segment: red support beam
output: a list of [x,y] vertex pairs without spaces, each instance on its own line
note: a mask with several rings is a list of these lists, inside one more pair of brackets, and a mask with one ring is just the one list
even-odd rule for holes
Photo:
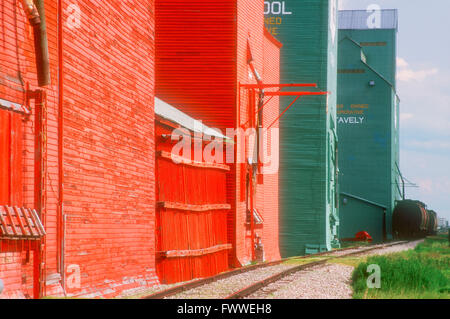
[[278,117],[268,128],[269,129],[286,113],[295,103],[300,97],[301,96],[297,96],[289,106],[281,113]]
[[268,96],[312,96],[327,95],[331,93],[329,92],[313,92],[301,91],[299,92],[266,92],[265,95]]
[[225,250],[229,250],[233,248],[231,244],[221,244],[223,245],[219,245],[211,247],[201,249],[191,250],[181,250],[163,251],[157,252],[157,257],[162,258],[176,258],[193,257],[197,257],[206,255],[211,254]]
[[250,89],[255,89],[274,88],[280,88],[303,87],[312,87],[317,88],[317,84],[315,83],[292,83],[290,84],[241,84],[239,85],[243,88]]

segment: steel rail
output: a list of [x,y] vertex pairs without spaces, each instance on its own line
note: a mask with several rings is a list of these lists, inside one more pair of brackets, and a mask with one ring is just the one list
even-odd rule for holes
[[381,249],[393,246],[408,243],[405,241],[387,244],[377,245],[376,247],[372,247],[368,249],[361,250],[340,256],[331,257],[326,259],[297,266],[264,279],[253,284],[239,291],[232,294],[224,299],[242,299],[251,295],[257,291],[294,273],[311,268],[315,266],[322,265],[326,263],[331,260],[360,254],[369,252],[375,250]]
[[162,299],[168,297],[173,296],[186,291],[220,280],[224,279],[240,274],[251,271],[281,264],[282,263],[294,259],[304,259],[308,258],[321,256],[349,250],[358,249],[362,246],[357,246],[355,247],[349,247],[332,251],[323,252],[304,256],[292,257],[287,258],[271,262],[263,263],[239,268],[221,273],[217,275],[211,277],[198,279],[187,283],[178,285],[168,289],[154,293],[150,295],[144,297],[141,299]]

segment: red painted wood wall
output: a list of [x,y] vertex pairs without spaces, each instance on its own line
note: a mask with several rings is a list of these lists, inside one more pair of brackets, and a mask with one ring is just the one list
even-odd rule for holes
[[[204,158],[199,166],[195,160],[194,140],[190,137],[192,145],[191,157],[183,157],[196,164],[182,163],[177,164],[170,158],[173,148],[178,141],[174,142],[170,138],[173,131],[177,126],[173,126],[165,121],[156,121],[156,146],[157,150],[156,165],[156,197],[157,201],[156,224],[157,273],[162,283],[169,284],[212,276],[228,270],[228,252],[231,247],[228,242],[227,233],[227,217],[230,210],[226,194],[228,165],[207,163]],[[197,147],[203,153],[208,142],[204,142]]]
[[211,127],[222,128],[234,127],[235,119],[234,113],[236,82],[236,17],[236,1],[220,1],[198,0],[189,1],[169,0],[155,0],[156,10],[156,95],[169,104],[182,107],[183,112]]
[[[37,83],[34,51],[33,32],[19,2],[12,0],[3,0],[0,9],[0,99],[19,104],[24,106],[26,100],[25,91],[27,82],[31,83],[31,89],[37,88],[33,84]],[[3,190],[0,205],[14,205],[34,208],[34,131],[33,114],[29,117],[14,112],[9,108],[4,108],[0,113],[1,130],[0,145],[2,149],[0,154],[1,170],[0,184],[9,186],[6,194],[4,186],[0,186]],[[25,298],[33,296],[33,261],[35,256],[30,248],[30,242],[0,240],[0,278],[4,281],[5,289],[0,298]],[[54,92],[49,99],[48,113],[50,118],[48,122],[49,132],[56,131],[56,122],[51,120],[55,113],[55,85],[48,88]],[[49,37],[49,50],[52,57],[51,77],[56,79],[56,37]],[[56,6],[49,0],[46,7],[48,27],[55,26],[56,12]],[[56,225],[47,225],[48,240],[57,242],[54,234]],[[48,193],[49,212],[56,211],[56,206],[50,205],[55,194]],[[56,266],[56,257],[53,262],[50,258],[46,267],[50,273]],[[12,153],[5,150],[12,146],[11,150],[16,149],[13,160],[8,157]],[[57,180],[57,176],[49,172],[47,177]],[[54,139],[50,133],[48,137],[49,143]],[[14,186],[5,180],[15,180]],[[49,220],[51,223],[53,214],[49,213]],[[34,110],[34,103],[31,103],[32,113]],[[11,191],[15,198],[11,201]]]
[[[278,169],[273,173],[265,174],[263,178],[263,188],[264,198],[258,200],[258,203],[263,202],[264,206],[263,212],[264,228],[262,238],[266,260],[277,260],[281,259],[279,248],[279,178]],[[280,83],[280,53],[281,45],[269,32],[265,31],[264,44],[264,54],[263,77],[265,83]],[[273,97],[264,108],[263,113],[263,127],[267,128],[274,122],[273,128],[279,130],[279,121],[275,122],[280,112],[280,101],[279,97]],[[279,134],[278,138],[272,137],[268,139],[268,143],[266,147],[273,161],[279,163]],[[274,165],[274,169],[277,165],[272,162],[266,166]],[[276,154],[271,153],[272,149],[276,150]]]
[[[151,286],[157,282],[154,258],[154,234],[155,202],[154,179],[154,48],[154,9],[152,0],[138,1],[78,1],[82,14],[79,28],[64,30],[64,73],[65,91],[64,158],[65,170],[64,205],[67,218],[66,231],[66,265],[81,265],[82,283],[80,288],[69,289],[68,293],[102,297],[111,297],[126,291]],[[73,2],[64,0],[65,7]]]
[[[236,81],[243,84],[256,83],[256,78],[252,73],[248,63],[248,51],[250,46],[254,66],[258,73],[263,77],[263,65],[264,17],[263,11],[264,2],[257,0],[238,0],[237,5],[237,68]],[[241,189],[245,187],[245,178],[241,176],[242,172],[242,166],[236,172],[236,196],[237,200],[236,229],[236,255],[241,264],[248,264],[252,258],[252,248],[251,229],[246,223],[246,199],[241,197]],[[241,89],[238,93],[237,100],[240,109],[237,115],[237,126],[247,130],[248,126],[243,125],[249,121],[249,98],[246,91]],[[254,201],[256,208],[263,206],[257,196]],[[247,144],[246,153],[246,157],[250,157],[250,150]],[[258,193],[258,185],[254,185],[256,186],[255,192]]]
[[[68,295],[91,297],[109,297],[130,293],[157,283],[154,256],[155,247],[154,236],[155,201],[154,188],[154,58],[154,6],[152,0],[140,1],[76,1],[62,0],[63,44],[63,65],[60,71],[58,63],[57,1],[49,0],[45,2],[51,70],[51,85],[47,87],[47,121],[46,228],[47,232],[45,258],[46,295],[62,295],[64,285]],[[36,73],[34,53],[33,34],[19,1],[3,0],[0,9],[0,98],[20,104],[24,104],[24,90],[27,82],[36,90]],[[27,291],[22,289],[23,281],[30,284],[32,275],[22,265],[25,252],[0,252],[0,276],[6,283],[6,290],[0,297],[25,296]],[[34,207],[34,125],[32,116],[22,123],[23,167],[23,206]],[[62,71],[63,87],[63,153],[65,237],[64,264],[61,263],[61,224],[58,224],[58,93],[58,72]],[[81,287],[69,283],[79,268],[81,279]],[[65,273],[65,284],[60,280]]]
[[[260,75],[263,75],[264,43],[264,0],[215,1],[199,0],[180,2],[176,0],[156,0],[156,94],[171,104],[179,106],[182,111],[212,127],[236,129],[242,127],[248,121],[249,111],[248,97],[244,90],[239,90],[239,83],[256,83],[255,77],[250,75],[251,71],[248,62],[248,43],[250,43],[255,66]],[[228,178],[227,197],[232,206],[232,212],[229,216],[229,241],[234,245],[230,256],[230,265],[237,266],[250,263],[252,256],[252,242],[250,229],[246,222],[245,176],[246,164],[231,165],[231,173]],[[277,198],[263,199],[263,186],[258,192],[258,207],[264,206],[277,207]],[[278,210],[269,209],[266,215],[273,214],[267,220],[278,220]],[[277,255],[276,248],[268,244],[270,252],[267,256],[274,259]],[[236,148],[237,152],[243,155],[246,151],[244,146],[239,143]],[[273,237],[270,242],[278,242],[278,238]],[[274,182],[270,182],[270,186],[275,186]],[[267,242],[270,235],[265,235]],[[278,235],[271,231],[273,236]]]

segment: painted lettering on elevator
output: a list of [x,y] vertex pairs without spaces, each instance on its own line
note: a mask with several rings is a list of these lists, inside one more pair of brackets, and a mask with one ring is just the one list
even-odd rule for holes
[[264,1],[264,15],[270,15],[274,16],[265,18],[265,24],[268,30],[271,34],[275,36],[279,35],[279,28],[283,23],[283,16],[292,15],[292,12],[287,9],[286,1]]
[[284,1],[275,1],[269,2],[271,1],[265,1],[264,4],[264,14],[267,15],[271,14],[272,15],[290,15],[293,13],[286,9],[286,2]]
[[371,107],[367,104],[351,104],[348,108],[343,104],[337,104],[337,111],[338,119],[337,117],[338,124],[346,124],[351,125],[364,124],[366,121],[366,112]]

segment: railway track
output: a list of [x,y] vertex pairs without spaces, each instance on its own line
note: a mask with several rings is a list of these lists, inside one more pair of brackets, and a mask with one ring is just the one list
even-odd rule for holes
[[[394,243],[379,245],[365,249],[359,249],[356,251],[348,253],[338,256],[332,256],[323,260],[316,262],[309,263],[304,265],[297,266],[264,279],[260,281],[250,285],[247,287],[226,297],[225,299],[243,299],[268,286],[271,284],[281,280],[297,272],[308,269],[313,268],[317,266],[324,265],[329,261],[333,259],[358,255],[385,248],[406,243],[407,242],[398,242]],[[269,290],[266,294],[270,294]]]
[[[329,260],[337,258],[346,257],[361,254],[405,243],[404,241],[387,244],[378,245],[371,247],[352,247],[334,251],[299,257],[293,257],[272,262],[245,267],[222,273],[213,277],[196,280],[188,283],[179,285],[163,291],[155,293],[143,298],[146,299],[200,299],[204,298],[211,299],[241,299],[247,297],[269,285],[297,272],[326,264]],[[299,265],[293,265],[285,262],[292,260],[301,260],[307,258],[318,258],[319,260]]]

